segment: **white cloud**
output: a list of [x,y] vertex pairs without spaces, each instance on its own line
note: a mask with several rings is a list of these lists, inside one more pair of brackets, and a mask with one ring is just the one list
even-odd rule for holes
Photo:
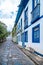
[[13,10],[16,11],[17,9],[16,3],[14,6],[10,1],[6,0],[0,7],[1,10],[2,8],[3,12],[9,12]]
[[[14,24],[14,23],[17,13],[16,11],[18,11],[18,7],[17,7],[19,4],[21,0],[0,0],[0,20],[6,24],[8,28],[8,30],[12,30],[12,28]],[[12,18],[9,19],[10,15]],[[12,14],[12,12],[13,12],[13,13]],[[1,17],[2,17],[2,18],[1,19]]]
[[0,7],[2,5],[5,0],[0,0]]
[[9,31],[10,30],[11,32],[14,25],[14,20],[12,19],[0,19],[0,21],[1,21],[7,25],[7,30]]

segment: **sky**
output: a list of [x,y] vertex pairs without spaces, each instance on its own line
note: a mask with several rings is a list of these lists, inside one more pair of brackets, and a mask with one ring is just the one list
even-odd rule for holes
[[7,25],[7,29],[8,31],[12,31],[12,29],[14,25],[16,17],[18,10],[19,7],[18,7],[20,3],[21,0],[0,0],[0,21],[1,21]]

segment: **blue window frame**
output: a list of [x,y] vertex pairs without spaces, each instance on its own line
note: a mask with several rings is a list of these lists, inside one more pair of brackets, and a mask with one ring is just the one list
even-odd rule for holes
[[21,34],[21,38],[22,46],[25,47],[25,42],[28,42],[28,32],[27,31]]
[[24,42],[28,42],[28,31],[27,31],[23,33],[22,33],[21,37],[21,41]]
[[40,0],[32,0],[32,10],[31,15],[32,13],[32,19],[31,24],[36,23],[34,22],[38,22],[37,21],[40,17]]
[[24,42],[25,42],[25,33],[22,33],[21,36],[21,41]]
[[32,42],[36,43],[40,43],[40,24],[39,24],[33,28],[32,31]]
[[21,30],[22,28],[22,17],[21,19]]
[[40,0],[34,0],[35,4],[35,8],[37,5],[38,4],[40,3]]
[[28,26],[28,7],[27,7],[24,14],[24,28],[25,30]]
[[36,4],[40,4],[40,0],[32,0],[33,9],[38,5]]
[[24,41],[25,43],[25,33],[22,33],[21,36],[21,40],[23,48],[25,45]]
[[25,35],[25,42],[28,42],[28,32],[26,30]]
[[22,30],[22,17],[21,19],[17,26],[17,32],[21,30]]
[[17,41],[21,41],[20,35],[17,36]]

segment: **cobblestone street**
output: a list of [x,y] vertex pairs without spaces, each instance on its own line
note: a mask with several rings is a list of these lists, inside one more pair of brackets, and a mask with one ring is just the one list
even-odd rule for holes
[[3,43],[0,47],[0,65],[35,65],[23,52],[18,48],[16,44],[15,44],[9,39],[7,39],[7,41]]

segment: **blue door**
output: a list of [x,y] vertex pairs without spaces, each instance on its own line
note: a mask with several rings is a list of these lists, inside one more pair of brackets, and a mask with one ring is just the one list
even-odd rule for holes
[[25,47],[25,33],[22,33],[21,38],[22,43],[22,47]]

